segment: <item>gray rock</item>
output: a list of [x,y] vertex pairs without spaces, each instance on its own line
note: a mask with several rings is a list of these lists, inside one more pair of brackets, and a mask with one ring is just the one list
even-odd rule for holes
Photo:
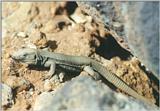
[[54,98],[52,94],[48,92],[44,92],[40,94],[36,99],[34,106],[34,111],[47,111],[45,110],[46,106],[52,106],[52,103],[51,102]]
[[2,104],[3,108],[7,108],[12,106],[14,104],[13,97],[12,90],[9,86],[5,84],[1,84],[2,90]]
[[127,10],[124,16],[127,15],[128,19],[126,20],[125,27],[126,34],[127,40],[131,49],[132,49],[134,53],[153,73],[158,74],[159,74],[159,22],[159,2],[128,2],[130,3],[126,4]]
[[43,111],[90,111],[116,111],[158,111],[158,109],[150,107],[143,103],[139,101],[132,98],[130,98],[119,93],[114,92],[111,90],[105,85],[100,82],[95,82],[91,77],[87,76],[79,76],[71,81],[71,82],[66,83],[62,89],[58,90],[52,95],[51,93],[47,92],[42,93],[36,100],[35,107],[34,105],[34,110]]

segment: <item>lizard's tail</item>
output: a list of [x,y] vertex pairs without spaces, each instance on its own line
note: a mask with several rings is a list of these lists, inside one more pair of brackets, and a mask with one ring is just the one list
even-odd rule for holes
[[142,100],[140,101],[146,102],[150,104],[153,104],[154,106],[153,102],[152,102],[146,98],[139,94],[133,89],[126,84],[123,80],[116,75],[107,70],[104,66],[100,65],[98,62],[93,60],[91,64],[94,69],[104,77],[108,81],[118,88],[127,93],[131,96],[132,96],[137,99]]

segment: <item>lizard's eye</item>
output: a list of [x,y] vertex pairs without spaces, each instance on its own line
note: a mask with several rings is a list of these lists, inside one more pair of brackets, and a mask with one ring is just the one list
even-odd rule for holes
[[21,54],[21,58],[26,58],[27,54],[23,54],[22,56]]
[[23,55],[19,55],[20,60],[21,59],[24,59],[26,57]]
[[26,57],[27,54],[24,54],[23,57]]

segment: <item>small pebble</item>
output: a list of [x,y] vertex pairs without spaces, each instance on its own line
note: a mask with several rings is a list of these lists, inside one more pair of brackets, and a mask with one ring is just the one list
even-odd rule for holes
[[52,86],[51,82],[47,79],[46,81],[45,79],[44,86],[44,90],[47,91],[51,91],[52,90]]
[[17,37],[26,38],[29,36],[24,32],[18,32],[16,35]]

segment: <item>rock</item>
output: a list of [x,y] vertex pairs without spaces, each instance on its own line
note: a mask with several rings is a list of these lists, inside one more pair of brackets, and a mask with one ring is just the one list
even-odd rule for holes
[[105,85],[99,82],[99,83],[96,82],[88,76],[79,76],[71,81],[71,82],[66,83],[62,89],[56,91],[54,94],[45,92],[40,95],[39,96],[36,100],[36,102],[34,108],[35,111],[37,110],[42,111],[53,111],[66,110],[70,111],[74,110],[97,111],[105,110],[118,111],[140,111],[138,110],[149,111],[158,111],[158,109],[152,107],[132,98],[130,98],[119,93],[114,92],[111,90]]
[[59,15],[56,16],[51,20],[48,21],[45,26],[43,30],[44,30],[45,33],[55,33],[60,31],[68,27],[69,26],[71,26],[73,22],[66,16],[57,16]]
[[29,2],[27,3],[22,3],[20,4],[20,8],[19,8],[12,14],[6,18],[4,19],[3,19],[2,23],[3,21],[3,26],[7,28],[8,31],[8,27],[10,29],[15,27],[16,25],[16,28],[20,26],[19,24],[21,24],[25,19],[26,21],[26,19],[28,15],[29,9],[30,9],[32,5],[33,4]]
[[40,94],[36,99],[34,106],[34,111],[42,111],[42,109],[46,106],[47,106],[51,105],[50,101],[53,99],[53,95],[51,93],[47,92],[44,92]]
[[117,22],[113,22],[113,26],[114,30],[119,31],[123,31],[123,25],[121,23]]
[[90,16],[86,16],[83,14],[82,13],[80,9],[78,7],[73,15],[71,15],[71,18],[77,23],[84,23],[88,21],[89,22],[93,21],[92,20],[92,17]]
[[31,41],[38,49],[42,49],[48,47],[48,43],[47,45],[48,41],[46,37],[46,34],[42,32],[38,31],[33,31],[30,36]]
[[78,32],[85,32],[85,28],[83,24],[75,24],[74,26],[74,30]]
[[4,109],[10,107],[14,104],[13,97],[12,90],[9,86],[5,84],[1,84],[2,90],[2,105]]
[[65,75],[65,73],[61,72],[58,74],[53,75],[53,77],[49,79],[46,79],[44,82],[44,89],[45,91],[49,91],[53,90],[57,87],[63,82],[65,81],[63,80]]
[[28,90],[31,86],[31,83],[27,80],[23,78],[18,78],[14,76],[10,76],[6,81],[6,84],[10,86],[14,91],[15,89],[17,93],[18,93],[24,90]]
[[148,69],[159,76],[159,47],[157,47],[159,44],[159,12],[160,14],[159,7],[159,3],[158,1],[156,2],[135,2],[131,4],[126,4],[126,6],[128,9],[124,15],[126,19],[125,27],[126,35],[127,35],[126,38],[128,42],[130,47],[135,55],[141,60],[141,62],[145,64]]
[[2,39],[7,36],[7,32],[8,33],[6,28],[4,27],[2,27],[2,31],[3,35],[2,33]]
[[44,85],[44,89],[45,91],[49,91],[52,90],[52,83],[47,79],[46,81],[45,79]]
[[24,32],[18,32],[16,35],[17,37],[26,38],[29,36]]

